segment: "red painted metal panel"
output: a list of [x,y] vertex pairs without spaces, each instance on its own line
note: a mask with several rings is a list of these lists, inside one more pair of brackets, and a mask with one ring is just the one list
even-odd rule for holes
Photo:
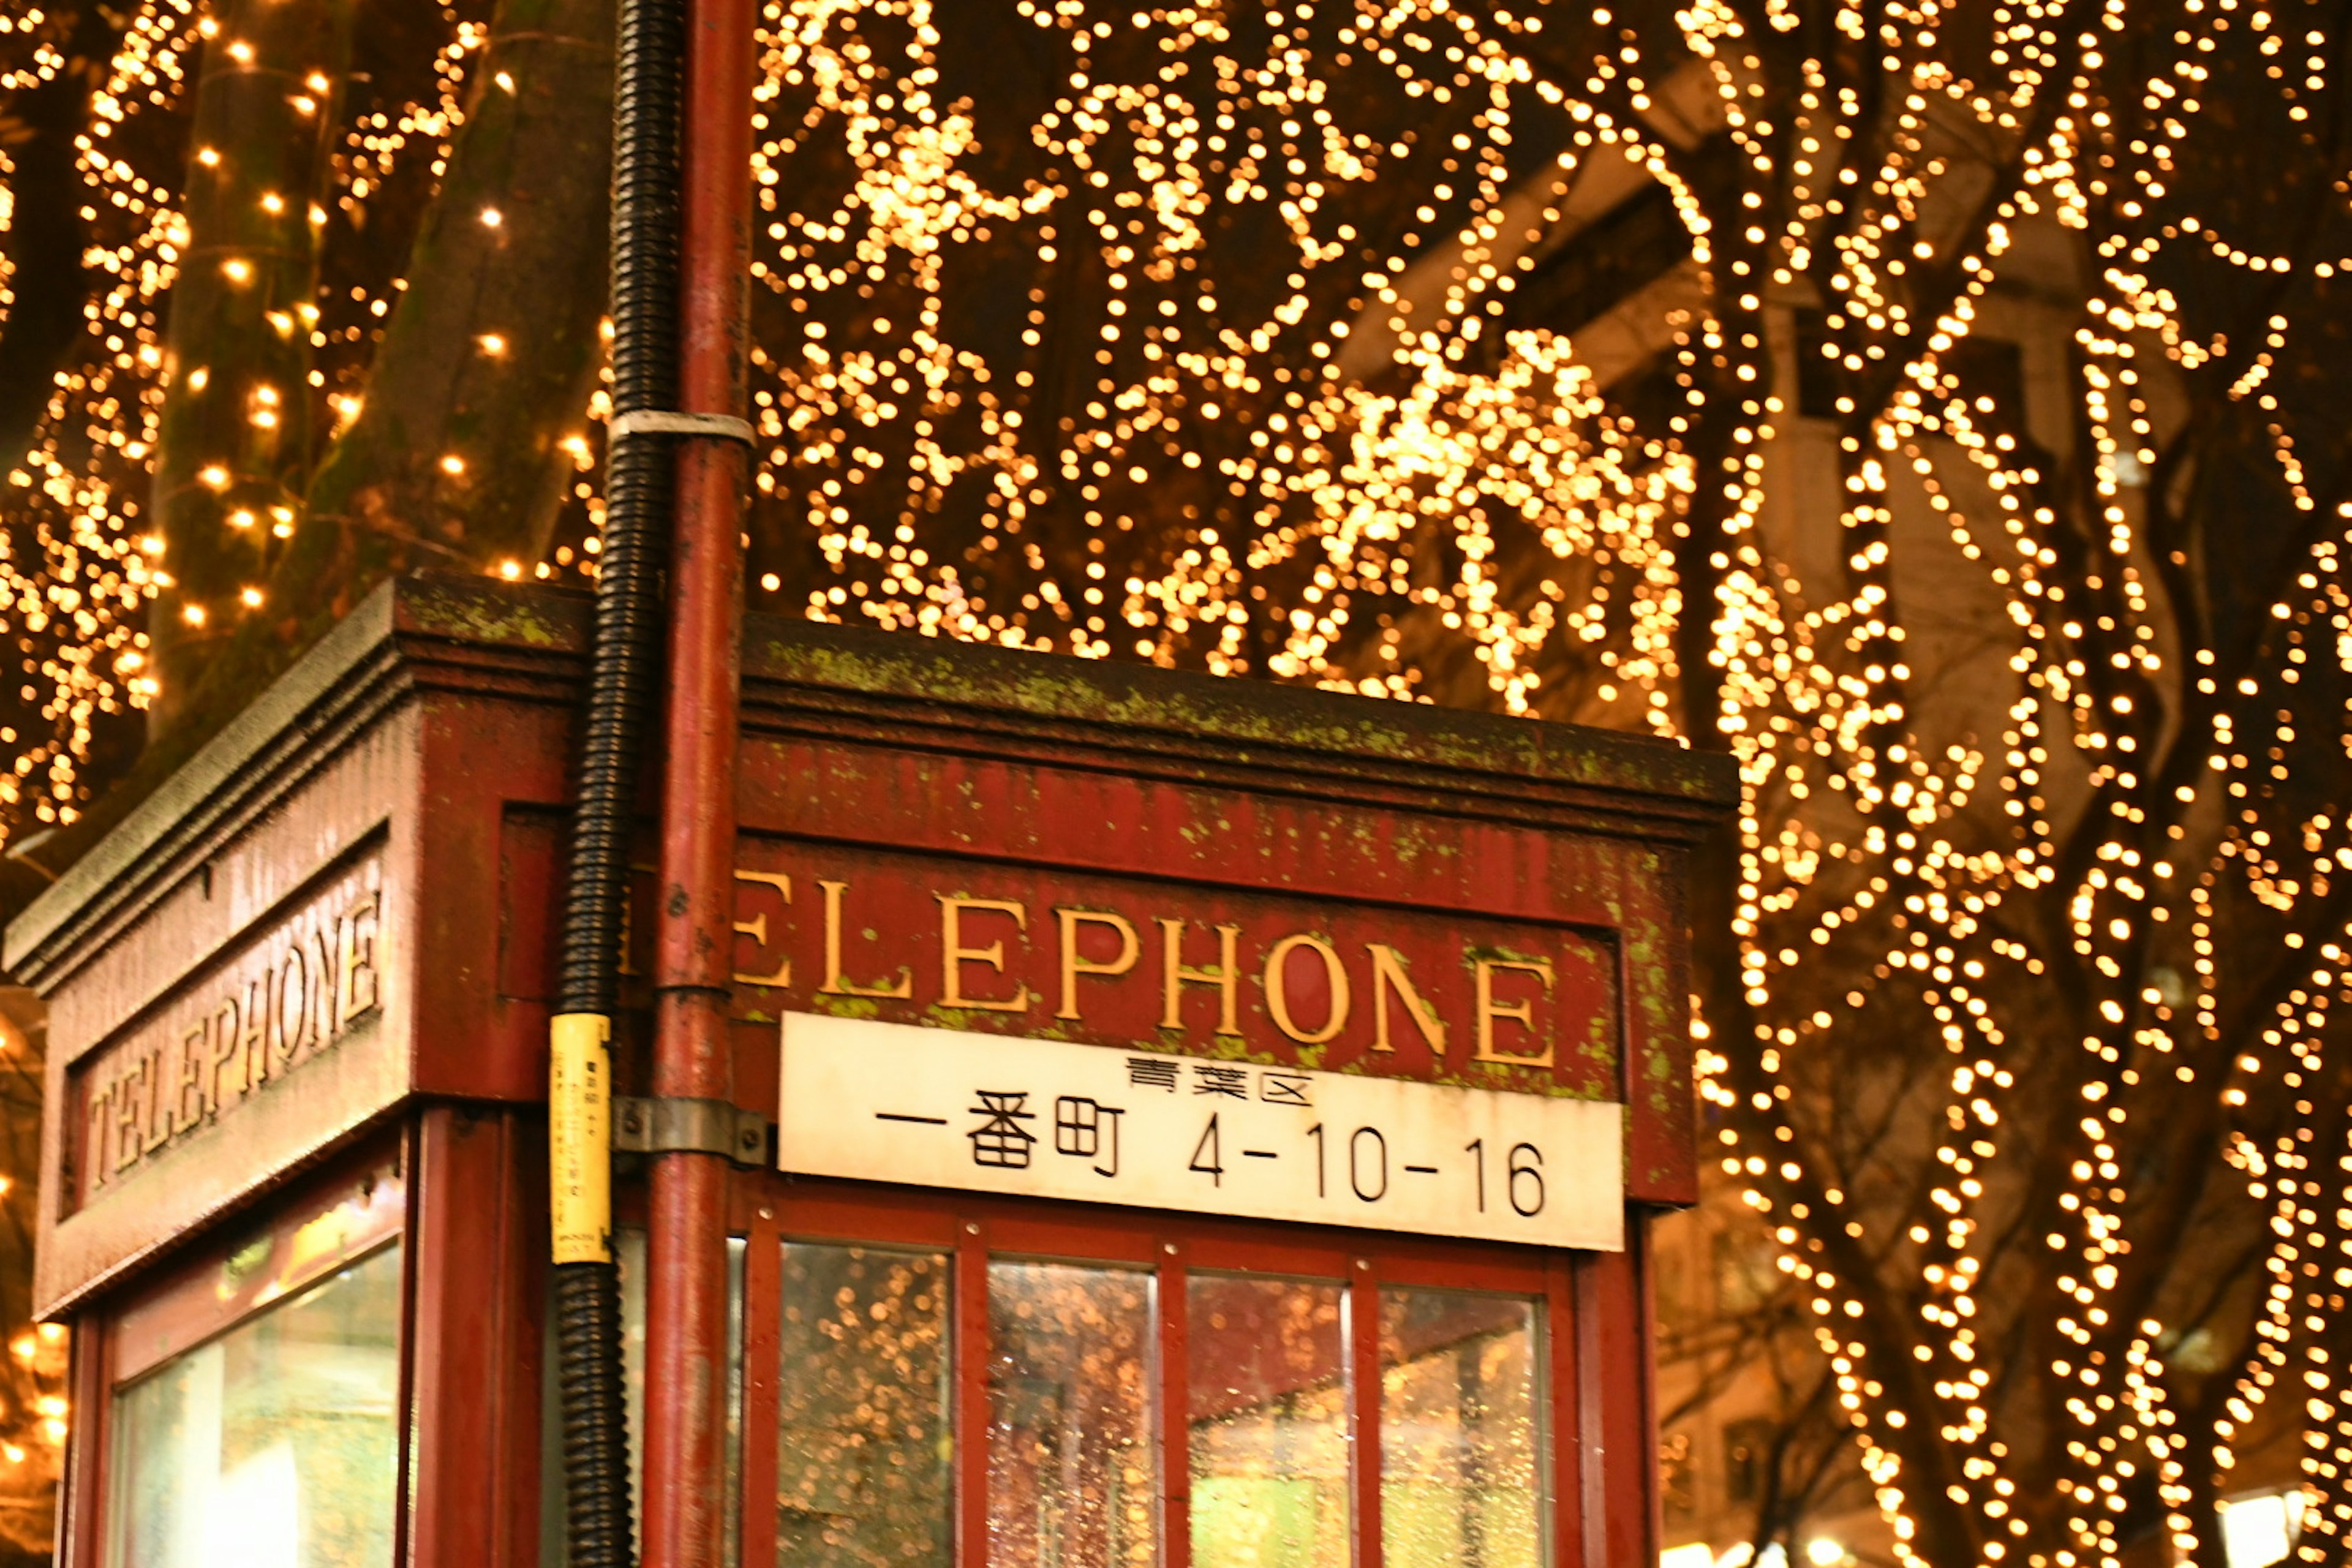
[[411,1252],[408,1552],[403,1561],[415,1568],[527,1568],[538,1560],[540,1386],[536,1344],[544,1245],[534,1247],[545,1203],[537,1202],[530,1156],[545,1157],[537,1139],[524,1139],[516,1111],[442,1107],[424,1110],[416,1123]]
[[989,1568],[989,1449],[992,1406],[990,1390],[987,1251],[990,1238],[979,1219],[962,1219],[957,1226],[954,1258],[955,1285],[953,1368],[956,1526],[956,1568]]
[[1588,1476],[1588,1562],[1595,1563],[1648,1563],[1656,1558],[1655,1446],[1650,1409],[1649,1327],[1641,1280],[1643,1231],[1638,1222],[1630,1227],[1625,1252],[1589,1255],[1584,1263],[1587,1366],[1585,1411],[1586,1453],[1600,1473]]
[[106,1462],[111,1433],[108,1417],[112,1383],[110,1329],[104,1319],[92,1312],[76,1320],[73,1329],[69,1436],[58,1507],[58,1561],[61,1568],[97,1568],[101,1560],[103,1504],[108,1481]]
[[1166,1240],[1181,1242],[1192,1268],[1350,1279],[1358,1258],[1378,1256],[1382,1277],[1397,1283],[1533,1294],[1545,1290],[1554,1254],[1545,1249],[1241,1219],[1180,1215],[1104,1205],[911,1190],[881,1184],[738,1172],[736,1182],[776,1211],[778,1226],[785,1237],[938,1247],[956,1246],[967,1221],[986,1222],[991,1247],[1000,1253],[1150,1266]]
[[[445,698],[427,707],[418,731],[424,763],[420,799],[403,825],[417,836],[414,990],[431,1028],[416,1030],[412,1045],[414,1086],[422,1094],[528,1101],[545,1097],[546,1012],[540,1005],[516,1009],[505,980],[509,956],[528,944],[541,964],[551,952],[560,882],[562,816],[550,817],[556,834],[534,846],[514,841],[507,812],[509,801],[554,803],[562,800],[572,744],[562,710],[512,703]],[[541,864],[527,863],[533,847],[554,856]]]
[[1586,1568],[1603,1568],[1613,1562],[1609,1555],[1612,1501],[1608,1491],[1612,1482],[1605,1405],[1611,1392],[1603,1361],[1611,1341],[1602,1320],[1611,1304],[1602,1288],[1599,1256],[1584,1255],[1572,1267],[1576,1290],[1577,1359],[1580,1375],[1577,1386],[1578,1468],[1580,1489],[1580,1559]]
[[[394,1409],[405,1415],[415,1411],[419,1378],[417,1322],[420,1300],[418,1248],[412,1243],[402,1250],[398,1336],[401,1348]],[[407,1422],[397,1447],[395,1497],[403,1500],[394,1532],[394,1562],[407,1563],[415,1536],[413,1500],[415,1489],[417,1449],[414,1422]],[[401,1170],[406,1177],[402,1196],[403,1221],[406,1235],[413,1238],[417,1229],[419,1184],[416,1179],[424,1143],[418,1117],[398,1130]]]
[[1158,1395],[1158,1473],[1161,1497],[1161,1568],[1191,1568],[1190,1446],[1192,1415],[1189,1293],[1186,1283],[1190,1262],[1181,1241],[1160,1239],[1157,1247],[1157,1376],[1152,1380]]
[[1383,1562],[1381,1422],[1383,1384],[1381,1367],[1379,1274],[1369,1258],[1357,1258],[1349,1271],[1347,1349],[1349,1360],[1351,1405],[1349,1413],[1350,1481],[1353,1490],[1352,1527],[1354,1533],[1353,1568],[1381,1568]]
[[1576,1306],[1576,1265],[1569,1254],[1556,1254],[1547,1260],[1545,1270],[1545,1365],[1549,1473],[1547,1479],[1551,1505],[1548,1533],[1552,1568],[1602,1568],[1585,1555],[1583,1534],[1583,1457],[1587,1443],[1579,1389],[1586,1369],[1580,1360]]
[[1345,901],[1440,901],[1508,915],[1614,927],[1649,866],[1637,840],[1605,834],[1566,836],[1558,822],[1469,813],[1470,802],[1408,796],[1345,776],[1278,792],[1265,778],[1154,777],[1105,771],[1105,757],[1080,747],[1000,757],[986,754],[993,738],[982,731],[928,738],[923,746],[887,746],[852,726],[826,735],[761,733],[756,708],[747,712],[740,816],[745,830],[845,844],[887,844],[995,854],[1010,860],[1193,882],[1272,883],[1311,898]]
[[[1318,1233],[1306,1227],[1256,1226],[1239,1235],[1234,1226],[1213,1227],[1163,1215],[1157,1216],[1182,1243],[1189,1268],[1223,1272],[1262,1273],[1346,1282],[1355,1254],[1346,1247],[1328,1245],[1329,1232]],[[1381,1237],[1383,1246],[1397,1238]]]
[[1529,1248],[1486,1248],[1474,1244],[1462,1244],[1459,1255],[1417,1253],[1410,1248],[1382,1249],[1380,1265],[1381,1279],[1395,1285],[1493,1291],[1530,1295],[1546,1289],[1545,1251]]
[[776,1184],[782,1189],[776,1200],[778,1229],[786,1239],[866,1240],[880,1245],[925,1247],[951,1251],[962,1244],[961,1225],[956,1214],[947,1207],[908,1205],[885,1198],[877,1202],[848,1184]]
[[782,1239],[772,1204],[757,1206],[749,1224],[744,1275],[742,1447],[740,1456],[740,1562],[764,1566],[777,1562],[779,1415],[782,1273]]
[[1150,1230],[1116,1219],[1107,1226],[1084,1215],[1057,1211],[1073,1206],[1046,1205],[982,1208],[959,1204],[961,1213],[985,1215],[990,1249],[993,1255],[1152,1267],[1157,1259],[1157,1247]]
[[1633,1313],[1631,1327],[1640,1360],[1636,1441],[1638,1501],[1644,1537],[1645,1563],[1654,1560],[1663,1546],[1664,1530],[1657,1395],[1655,1268],[1650,1241],[1650,1215],[1639,1213],[1629,1215],[1629,1247],[1624,1257],[1635,1274]]

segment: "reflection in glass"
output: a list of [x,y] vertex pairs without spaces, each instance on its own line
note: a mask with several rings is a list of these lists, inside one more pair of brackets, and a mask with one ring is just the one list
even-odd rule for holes
[[794,1242],[782,1247],[777,1563],[797,1568],[943,1568],[951,1561],[949,1265],[943,1255]]
[[396,1244],[271,1307],[215,1340],[174,1358],[115,1397],[108,1557],[109,1568],[375,1568],[391,1564],[397,1500],[400,1251]]
[[1383,1288],[1380,1299],[1381,1386],[1381,1434],[1383,1561],[1388,1568],[1540,1568],[1545,1556],[1540,1521],[1545,1437],[1534,1305],[1526,1300],[1446,1290]]
[[[647,1237],[642,1226],[616,1226],[613,1239],[619,1289],[623,1384],[630,1466],[633,1550],[641,1550],[646,1500],[644,1480],[647,1333]],[[721,1568],[736,1568],[740,1554],[742,1385],[742,1321],[746,1240],[731,1236],[728,1241],[728,1397],[722,1493]],[[566,1472],[562,1454],[562,1422],[554,1352],[556,1331],[551,1290],[543,1331],[549,1353],[544,1359],[541,1400],[541,1568],[568,1568]]]
[[1194,1568],[1348,1568],[1350,1556],[1348,1423],[1342,1288],[1339,1284],[1194,1273],[1188,1279],[1190,1510]]
[[1000,1260],[990,1263],[989,1561],[992,1568],[1150,1568],[1157,1556],[1154,1451],[1151,1433],[1152,1278],[1145,1272]]

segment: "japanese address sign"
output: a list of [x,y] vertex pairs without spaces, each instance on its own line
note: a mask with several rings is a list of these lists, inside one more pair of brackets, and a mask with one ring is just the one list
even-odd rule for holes
[[1137,1051],[1049,1039],[1010,1037],[821,1015],[784,1015],[778,1163],[786,1172],[1597,1250],[1622,1248],[1622,1116],[1620,1104]]

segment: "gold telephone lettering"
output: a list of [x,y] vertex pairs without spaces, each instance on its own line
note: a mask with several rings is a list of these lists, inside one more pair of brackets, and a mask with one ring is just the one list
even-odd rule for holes
[[[736,868],[732,873],[736,882],[773,888],[786,907],[793,903],[790,875]],[[764,974],[734,972],[730,977],[735,984],[780,988],[792,985],[792,967],[789,956],[782,956],[772,971]],[[733,922],[734,932],[749,936],[763,949],[769,944],[767,915],[763,912]]]
[[911,971],[902,964],[896,984],[865,987],[846,981],[842,974],[842,937],[843,906],[847,882],[820,879],[818,884],[824,893],[824,934],[825,980],[819,990],[825,994],[878,999],[905,999],[912,994]]
[[1221,963],[1214,966],[1193,968],[1181,963],[1181,948],[1187,922],[1181,919],[1158,918],[1163,931],[1164,968],[1164,1006],[1160,1027],[1167,1029],[1181,1028],[1181,986],[1186,984],[1216,984],[1222,993],[1217,1035],[1239,1036],[1237,943],[1240,928],[1234,924],[1218,924],[1215,929],[1219,934]]

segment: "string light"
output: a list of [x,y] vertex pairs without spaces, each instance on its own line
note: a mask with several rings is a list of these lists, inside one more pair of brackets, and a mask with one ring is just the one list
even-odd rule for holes
[[[171,290],[193,242],[175,195],[191,167],[205,180],[230,176],[233,149],[187,145],[184,118],[201,49],[216,42],[241,66],[257,59],[250,40],[222,37],[220,25],[186,0],[157,0],[130,9],[89,93],[88,118],[76,143],[91,289],[81,343],[56,375],[33,447],[7,472],[0,510],[11,545],[0,565],[0,626],[19,644],[19,720],[5,731],[15,765],[0,772],[0,808],[14,823],[62,824],[78,818],[88,786],[83,767],[100,732],[158,693],[143,624],[146,602],[174,583],[145,510],[165,397],[178,371],[187,394],[206,393],[215,367],[169,365],[162,329]],[[440,160],[461,117],[462,62],[483,35],[445,11],[447,40],[436,46],[432,93],[393,112],[364,111],[342,139],[354,155],[335,162],[336,210],[348,220],[400,176],[394,164],[417,138]],[[346,319],[380,317],[382,299],[364,288],[348,299],[328,294],[264,314],[272,333],[331,350],[310,382],[341,426],[355,411],[370,340]],[[59,20],[20,2],[0,16],[0,87],[21,90],[58,78],[65,64]],[[273,497],[269,505],[230,505],[217,514],[225,532],[278,540],[291,536],[292,512]],[[290,416],[286,389],[264,384],[236,388],[247,429],[274,435]],[[183,605],[177,618],[190,626],[215,624],[258,608],[247,592],[230,590],[216,603]],[[236,453],[191,467],[204,489],[246,500]],[[215,260],[224,283],[251,289],[260,278],[252,256],[231,253]],[[321,103],[336,84],[323,68],[300,72],[300,86]],[[256,193],[265,213],[292,210],[283,192]],[[323,204],[310,204],[314,232],[324,218]]]
[[5,150],[0,150],[0,326],[4,328],[16,301],[12,283],[15,272],[15,264],[6,242],[15,221],[15,199],[12,184],[16,166]]
[[[1981,1568],[2118,1568],[2117,1501],[2151,1476],[2179,1561],[2218,1561],[2195,1511],[2291,1363],[2304,1382],[2306,1558],[2346,1531],[2352,1433],[2322,1352],[2350,1279],[2315,1268],[2352,1204],[2307,1111],[2352,937],[2326,925],[2324,888],[2352,866],[2341,816],[2283,816],[2288,757],[2342,761],[2314,688],[2352,646],[2345,535],[2315,544],[2254,660],[2172,632],[2180,560],[2154,528],[2184,376],[2239,410],[2290,511],[2326,516],[2332,458],[2294,401],[2322,285],[2352,265],[2340,234],[2291,241],[2190,186],[2264,115],[2296,129],[2332,88],[2330,39],[2249,0],[1990,0],[1979,17],[1944,4],[1696,0],[1644,30],[1589,6],[1462,7],[1433,0],[1307,0],[1249,12],[1022,0],[1007,15],[1045,72],[1035,96],[963,90],[948,16],[930,0],[768,0],[754,127],[753,573],[772,607],[911,632],[1684,733],[1712,724],[1742,768],[1737,991],[1703,1027],[1702,1094],[1726,1121],[1723,1161],[1802,1304],[1900,1561],[1965,1550]],[[184,0],[147,0],[123,28],[79,149],[96,287],[83,345],[5,496],[20,550],[0,565],[0,628],[39,639],[26,670],[45,729],[22,734],[0,801],[18,822],[71,820],[100,720],[154,699],[142,606],[172,576],[142,508],[173,374],[159,331],[177,269],[194,250],[161,136],[215,26]],[[2210,1433],[2179,1402],[2177,1326],[2122,1308],[2126,1260],[2169,1242],[2133,1204],[2133,1118],[2157,1088],[2227,1119],[2231,1165],[2274,1223],[2263,1350]],[[1917,1216],[1849,1190],[1795,1121],[1804,1065],[1871,1027],[1866,1013],[1939,1044]],[[2071,1095],[2039,1262],[2065,1294],[2055,1349],[2021,1370],[2071,1422],[2028,1460],[1995,1392],[1991,1225],[2021,1154],[2033,1096]],[[310,224],[348,244],[362,222],[417,210],[448,161],[482,25],[447,10],[414,101],[352,103]],[[265,318],[315,369],[234,390],[253,428],[347,429],[399,280],[397,248]],[[2088,261],[2056,336],[2082,484],[1966,368],[2001,289],[2041,287],[2053,230]],[[1549,331],[1530,296],[1594,216],[1578,203],[1616,181],[1656,191],[1687,252],[1599,320]],[[1965,735],[1927,724],[1898,574],[1915,554],[2008,636],[2012,681]],[[2215,1071],[2239,898],[2278,916],[2296,977],[2270,1038]],[[604,389],[548,427],[574,466],[567,520],[544,559],[478,562],[506,580],[594,574]],[[1794,528],[1787,378],[1772,337],[1792,309],[1817,312],[1798,383],[1827,387],[1804,433],[1834,456],[1835,497]],[[30,86],[64,68],[40,13],[20,5],[0,28],[0,81]],[[290,538],[295,512],[276,500],[226,512],[240,536]],[[2060,980],[2082,991],[2063,1067],[2046,1061]],[[2198,307],[2200,289],[2276,294],[2242,322]],[[180,613],[199,626],[261,607],[248,586]],[[2183,728],[2211,742],[2207,767],[2162,771]],[[307,113],[341,101],[342,82],[304,69]],[[1887,1272],[1917,1320],[1873,1316]],[[226,494],[243,470],[224,452],[195,478]],[[230,176],[236,149],[202,148],[199,179]],[[475,337],[482,356],[506,355],[521,321]],[[492,454],[427,453],[451,481]]]

